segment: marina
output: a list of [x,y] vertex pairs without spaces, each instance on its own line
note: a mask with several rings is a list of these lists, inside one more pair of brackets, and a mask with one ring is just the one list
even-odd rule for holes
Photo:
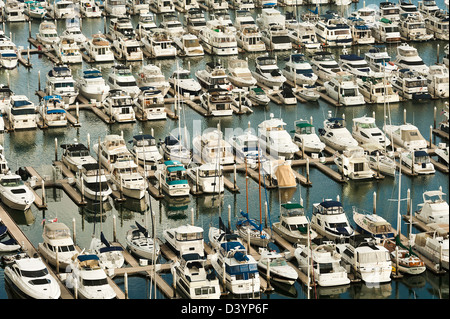
[[[134,121],[121,122],[107,111],[104,102],[77,95],[75,101],[63,105],[68,123],[63,126],[52,126],[48,119],[38,119],[35,128],[21,129],[11,120],[11,113],[5,111],[0,118],[4,125],[0,138],[4,158],[11,173],[18,173],[35,198],[31,207],[23,211],[11,209],[3,199],[0,208],[0,220],[9,230],[6,236],[14,240],[29,257],[39,255],[45,225],[64,223],[70,230],[80,265],[94,255],[91,239],[104,234],[112,240],[109,245],[123,251],[124,267],[103,270],[116,299],[185,299],[186,290],[181,294],[174,268],[175,263],[190,262],[178,256],[163,234],[169,229],[180,229],[188,225],[200,227],[206,277],[215,275],[221,299],[309,299],[411,299],[411,293],[419,299],[448,299],[448,246],[447,261],[436,262],[427,254],[412,247],[413,253],[423,259],[428,270],[415,276],[399,273],[393,258],[387,282],[371,282],[343,257],[341,261],[349,280],[328,290],[295,257],[297,247],[271,228],[280,218],[282,204],[300,202],[308,221],[314,218],[316,203],[339,202],[350,224],[356,229],[351,208],[357,206],[382,216],[396,229],[401,228],[400,245],[409,246],[420,233],[441,233],[418,219],[414,213],[420,206],[423,192],[441,189],[448,204],[448,96],[434,94],[428,99],[414,92],[409,99],[406,94],[397,102],[374,103],[366,97],[354,105],[328,93],[328,82],[318,78],[312,91],[321,97],[309,102],[300,92],[307,89],[295,80],[284,81],[292,90],[296,104],[287,103],[286,89],[267,78],[256,83],[270,101],[267,105],[240,105],[249,90],[224,89],[231,95],[236,94],[237,104],[232,103],[226,115],[212,112],[209,108],[216,97],[213,88],[204,87],[199,95],[179,92],[172,86],[160,102],[147,101],[162,106],[167,118],[151,119],[134,105]],[[125,196],[129,185],[124,176],[107,182],[113,191],[101,202],[87,198],[84,186],[77,185],[78,172],[63,162],[62,144],[83,143],[100,168],[112,165],[109,175],[114,173],[113,157],[103,163],[93,147],[111,136],[122,137],[124,146],[131,148],[132,138],[142,134],[152,136],[160,153],[166,137],[172,136],[195,154],[177,167],[169,168],[170,157],[155,161],[148,159],[123,168],[140,175],[146,183],[139,196]],[[360,161],[366,161],[366,155],[347,159],[337,144],[328,144],[321,133],[325,122],[340,119],[351,133],[352,120],[363,116],[372,117],[376,126],[385,132],[386,124],[414,124],[426,143],[420,149],[436,170],[431,174],[422,174],[419,166],[405,164],[406,152],[417,160],[419,153],[403,140],[396,140],[387,133],[393,144],[381,154],[392,157],[395,167],[394,177],[382,171],[378,156],[371,157],[370,178],[361,179],[337,166],[337,158],[350,161],[353,169],[362,172]],[[48,95],[47,74],[61,61],[53,48],[35,39],[42,20],[34,19],[24,22],[3,21],[3,32],[10,35],[19,49],[17,68],[0,68],[0,83],[9,87],[15,95],[24,95],[38,107]],[[226,69],[236,58],[243,60],[253,74],[264,53],[238,50],[236,54],[219,56],[206,50],[203,57],[181,55],[159,59],[142,46],[144,57],[142,61],[121,61],[97,63],[82,48],[83,62],[68,65],[75,82],[82,78],[84,70],[98,68],[106,81],[119,62],[136,79],[141,76],[142,66],[152,63],[160,68],[166,79],[180,69],[188,70],[194,80],[197,71],[206,69],[209,62],[219,63]],[[214,129],[222,130],[224,142],[248,130],[257,136],[266,135],[281,145],[286,142],[273,131],[285,131],[292,143],[296,121],[305,117],[326,145],[320,153],[305,151],[303,142],[296,142],[293,150],[269,149],[278,145],[261,138],[245,147],[258,150],[248,162],[233,152],[230,162],[221,162],[221,168],[214,162],[225,158],[225,151],[213,151],[211,158],[195,152],[195,137]],[[267,247],[297,273],[297,279],[284,285],[267,269],[251,270],[266,254],[243,234],[236,243],[234,257],[227,260],[223,248],[215,247],[209,235],[209,228],[220,227],[219,216],[233,231],[242,220],[242,212],[246,212],[260,232],[271,235]],[[159,244],[161,252],[157,260],[141,258],[126,247],[126,234],[137,222],[145,224],[152,239]],[[217,271],[216,259],[240,265],[249,262],[249,276],[253,279],[246,293],[237,293],[225,284],[224,273]],[[448,85],[448,43],[439,39],[411,43],[427,66],[446,63]],[[72,274],[53,266],[41,255],[42,260],[59,286],[61,299],[80,299],[82,291],[71,287]],[[111,18],[102,4],[103,18],[82,18],[82,32],[88,39],[103,29],[108,41],[114,42],[109,30]],[[363,7],[378,7],[378,2],[366,0],[340,7],[333,4],[320,5],[320,13],[330,9],[347,16]],[[192,169],[208,163],[209,174],[223,183],[223,187],[199,188],[199,172]],[[280,74],[292,59],[293,50],[269,51],[271,63],[275,63]],[[279,3],[274,9],[299,15],[314,10],[315,5],[288,5]],[[0,299],[15,298],[14,290],[3,279],[0,283]],[[377,43],[395,60],[398,44]],[[345,49],[360,56],[372,46],[357,44]],[[262,132],[260,124],[271,119],[280,119],[282,123]],[[168,190],[183,183],[190,185],[180,197]],[[222,147],[221,141],[212,137],[208,144],[201,144],[202,148]],[[149,6],[158,24],[164,20],[159,8]],[[344,49],[330,45],[326,47],[338,60]],[[264,9],[259,5],[249,11],[256,21]],[[188,12],[179,3],[175,7],[179,19]],[[59,35],[65,29],[65,19],[55,21]],[[207,2],[200,2],[205,15],[212,19]],[[361,90],[360,79],[354,76],[352,90]],[[130,20],[135,27],[140,14],[133,14]],[[193,170],[188,179],[182,176],[182,170]],[[443,1],[437,0],[438,8],[448,10]],[[360,142],[361,151],[368,152],[369,146]],[[447,162],[438,154],[447,149]],[[235,9],[228,9],[233,21],[236,14]],[[259,165],[254,163],[254,156],[263,158]],[[119,96],[125,97],[125,86],[119,90]],[[200,96],[206,92],[209,96],[206,102]],[[448,216],[445,235],[448,243]],[[3,251],[0,256],[9,256],[11,252]],[[322,234],[317,240],[327,241]],[[161,175],[163,164],[166,175]]]

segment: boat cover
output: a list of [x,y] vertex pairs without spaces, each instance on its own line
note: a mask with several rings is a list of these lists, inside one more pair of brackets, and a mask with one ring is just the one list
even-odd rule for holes
[[277,177],[278,187],[283,188],[292,187],[296,187],[297,185],[295,177],[292,173],[292,168],[288,165],[281,165],[276,168],[275,175]]

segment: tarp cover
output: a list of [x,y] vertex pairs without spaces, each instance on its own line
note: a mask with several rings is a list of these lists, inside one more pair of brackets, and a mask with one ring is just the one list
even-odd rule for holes
[[292,168],[288,165],[281,165],[276,168],[275,174],[278,182],[278,187],[282,188],[291,187],[296,187],[297,185],[295,177],[292,173]]

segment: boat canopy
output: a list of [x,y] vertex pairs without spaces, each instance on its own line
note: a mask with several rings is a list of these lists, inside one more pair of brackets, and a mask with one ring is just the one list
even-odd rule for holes
[[325,208],[338,207],[342,207],[342,203],[338,201],[334,201],[330,200],[331,201],[323,201],[320,205]]
[[284,203],[286,204],[281,204],[281,208],[282,207],[286,209],[303,209],[303,206],[298,203]]

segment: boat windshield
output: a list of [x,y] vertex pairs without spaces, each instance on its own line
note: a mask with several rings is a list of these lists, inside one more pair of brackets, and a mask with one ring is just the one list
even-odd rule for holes
[[341,89],[341,93],[343,97],[352,97],[357,96],[357,92],[356,89]]
[[23,270],[23,269],[20,271],[22,276],[24,277],[31,278],[37,278],[46,276],[48,274],[48,270],[45,268],[37,270]]
[[377,128],[376,124],[372,122],[370,123],[357,123],[357,126],[361,128],[366,129]]
[[1,185],[7,187],[15,187],[23,185],[21,178],[17,177],[19,178],[14,178],[2,179],[0,182]]
[[176,240],[179,241],[187,241],[198,240],[202,240],[203,238],[203,232],[196,232],[182,233],[178,233],[177,231],[176,236]]
[[91,287],[95,286],[99,286],[108,285],[107,279],[106,278],[102,278],[100,279],[83,279],[83,285],[86,286],[91,286]]

